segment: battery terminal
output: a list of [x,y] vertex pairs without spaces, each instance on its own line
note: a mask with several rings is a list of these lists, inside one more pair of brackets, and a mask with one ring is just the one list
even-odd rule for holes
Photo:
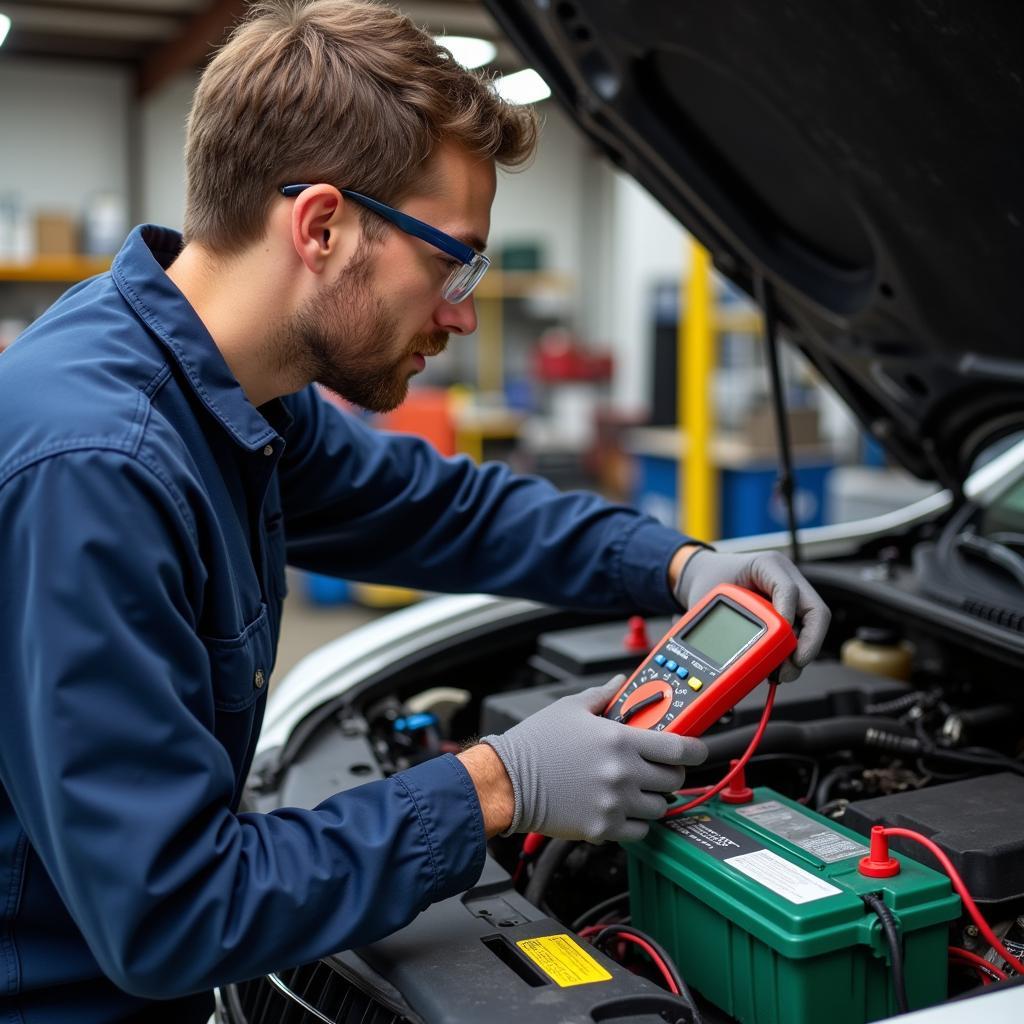
[[870,848],[869,855],[860,860],[858,869],[861,875],[874,878],[882,878],[894,876],[900,872],[900,863],[890,855],[884,827],[880,825],[872,826],[870,841]]

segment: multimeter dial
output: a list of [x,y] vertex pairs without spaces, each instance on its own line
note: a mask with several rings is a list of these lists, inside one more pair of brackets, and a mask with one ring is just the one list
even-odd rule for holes
[[653,666],[647,666],[625,686],[605,715],[610,719],[643,728],[661,731],[667,727],[685,705],[690,692],[687,683],[681,680],[673,673],[666,673]]
[[634,727],[699,736],[782,663],[796,648],[796,637],[789,623],[761,596],[736,585],[725,583],[718,585],[684,614],[609,702],[603,713],[606,718]]

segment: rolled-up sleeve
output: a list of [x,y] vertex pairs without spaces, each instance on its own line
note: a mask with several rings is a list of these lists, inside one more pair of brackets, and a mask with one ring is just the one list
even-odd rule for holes
[[452,755],[330,798],[312,810],[284,808],[265,815],[231,812],[236,781],[231,760],[215,735],[208,654],[196,630],[204,591],[203,562],[187,506],[165,477],[129,452],[90,449],[51,455],[0,480],[0,561],[7,582],[0,591],[0,647],[5,653],[0,749],[1,780],[31,843],[104,972],[127,992],[163,999],[253,976],[372,941],[401,927],[431,902],[464,890],[477,880],[486,847],[479,805],[466,770]]

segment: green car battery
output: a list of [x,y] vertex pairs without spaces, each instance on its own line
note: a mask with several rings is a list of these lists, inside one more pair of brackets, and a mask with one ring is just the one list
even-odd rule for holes
[[907,997],[911,1010],[938,1003],[946,996],[948,923],[961,916],[960,900],[946,876],[901,855],[899,874],[886,878],[867,877],[857,872],[860,859],[869,853],[863,837],[769,789],[760,787],[748,803],[731,805],[715,800],[692,812],[656,823],[642,842],[624,844],[628,859],[632,923],[658,940],[673,957],[688,984],[743,1024],[862,1024],[898,1013],[887,946],[879,918],[864,905],[860,894],[878,893],[893,913],[901,935]]

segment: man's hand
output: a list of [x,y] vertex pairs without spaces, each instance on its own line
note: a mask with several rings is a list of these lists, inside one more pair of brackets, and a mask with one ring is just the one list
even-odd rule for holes
[[505,832],[538,832],[553,837],[600,842],[607,840],[629,841],[644,838],[652,821],[662,816],[669,805],[665,795],[683,787],[686,767],[702,763],[708,754],[704,744],[697,739],[636,728],[601,717],[603,710],[626,679],[620,675],[607,684],[559,700],[500,735],[486,736],[480,743],[493,748],[507,772],[514,796],[514,810]]
[[[678,603],[688,609],[719,583],[732,583],[752,589],[768,596],[777,611],[794,627],[798,637],[798,645],[793,655],[780,667],[780,681],[792,681],[798,677],[801,670],[817,656],[826,636],[831,616],[828,608],[789,558],[777,552],[769,551],[729,554],[699,548],[689,552],[673,584],[673,591]],[[670,566],[670,576],[677,561],[690,546],[684,546],[676,554]]]

